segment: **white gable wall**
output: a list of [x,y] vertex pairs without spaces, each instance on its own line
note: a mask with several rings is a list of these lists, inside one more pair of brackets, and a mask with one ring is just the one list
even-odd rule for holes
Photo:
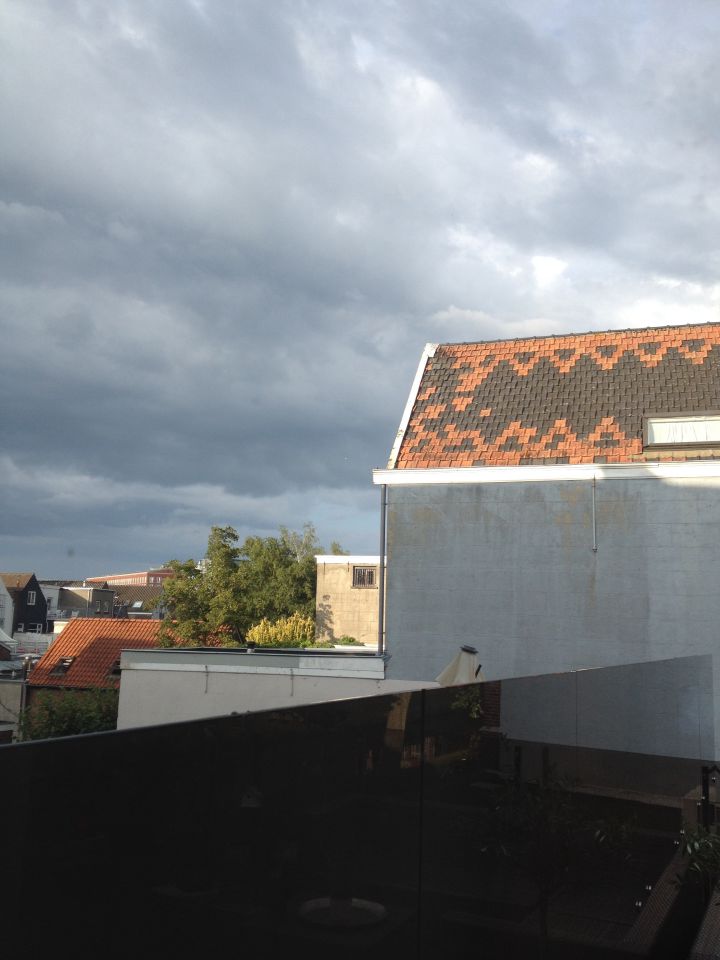
[[[593,550],[593,479],[506,482],[396,485],[388,486],[386,645],[389,678],[434,679],[463,642],[477,646],[487,680],[702,654],[712,656],[714,688],[720,691],[720,478],[709,464],[708,475],[598,479],[595,485],[595,532],[597,551]],[[715,742],[720,743],[720,720],[715,711]]]
[[14,608],[13,601],[2,580],[0,580],[0,631],[9,636],[12,635],[13,612]]

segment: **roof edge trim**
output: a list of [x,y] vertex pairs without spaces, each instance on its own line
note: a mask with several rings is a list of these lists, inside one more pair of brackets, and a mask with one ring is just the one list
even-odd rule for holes
[[316,565],[325,564],[329,565],[336,564],[342,564],[379,565],[379,555],[315,555]]
[[663,462],[616,464],[582,464],[538,465],[496,467],[480,467],[373,470],[373,484],[380,485],[412,486],[417,485],[539,482],[587,480],[720,478],[720,460],[701,461]]
[[439,344],[427,342],[425,345],[410,391],[400,424],[392,447],[387,466],[388,471],[394,469],[418,393],[428,360],[434,356]]

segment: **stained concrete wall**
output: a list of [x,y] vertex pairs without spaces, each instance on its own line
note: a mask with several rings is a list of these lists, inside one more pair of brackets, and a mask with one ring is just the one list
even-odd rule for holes
[[[333,641],[343,636],[350,636],[367,645],[376,647],[378,640],[378,594],[379,566],[366,563],[325,563],[318,561],[317,568],[316,616],[318,639]],[[376,587],[353,587],[353,568],[355,566],[374,566]]]
[[[597,551],[593,551],[592,481],[585,480],[388,487],[387,585],[386,628],[389,677],[434,679],[463,642],[477,646],[486,679],[531,675],[700,654],[713,657],[713,682],[720,689],[718,654],[720,647],[720,479],[625,479],[600,479],[596,486]],[[720,743],[716,716],[715,743]]]

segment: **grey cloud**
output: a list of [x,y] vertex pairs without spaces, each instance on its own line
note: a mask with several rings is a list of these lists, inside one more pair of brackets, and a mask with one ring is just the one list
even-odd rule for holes
[[[65,540],[101,550],[103,529],[109,554],[128,557],[135,539],[122,533],[141,514],[156,545],[189,540],[213,520],[269,528],[274,520],[298,526],[316,512],[357,540],[352,548],[373,549],[370,469],[386,459],[425,340],[472,339],[624,324],[638,300],[680,311],[715,305],[720,207],[716,182],[720,15],[701,2],[653,7],[520,2],[483,4],[286,2],[128,3],[115,6],[9,2],[0,57],[0,120],[6,133],[0,168],[0,387],[4,405],[23,412],[4,421],[4,450],[22,470],[96,477],[122,485],[109,524],[101,507],[83,512],[22,499],[22,482],[0,515],[9,536],[51,529],[60,561]],[[190,523],[174,490],[210,484],[249,502],[188,500]],[[538,285],[531,258],[536,255],[560,258],[568,267],[553,285]],[[143,484],[168,491],[168,502],[142,494]],[[343,506],[325,506],[331,491]]]

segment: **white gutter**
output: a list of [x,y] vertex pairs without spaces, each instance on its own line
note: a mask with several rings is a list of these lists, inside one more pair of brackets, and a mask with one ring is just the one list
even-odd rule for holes
[[387,465],[388,469],[394,468],[411,414],[413,409],[428,360],[433,357],[439,344],[427,342],[425,346],[411,387],[409,395]]
[[584,480],[643,479],[684,479],[720,477],[720,460],[704,461],[687,461],[617,464],[565,464],[492,467],[439,468],[429,469],[377,469],[373,471],[373,484],[405,486],[445,484],[466,484],[538,482]]

